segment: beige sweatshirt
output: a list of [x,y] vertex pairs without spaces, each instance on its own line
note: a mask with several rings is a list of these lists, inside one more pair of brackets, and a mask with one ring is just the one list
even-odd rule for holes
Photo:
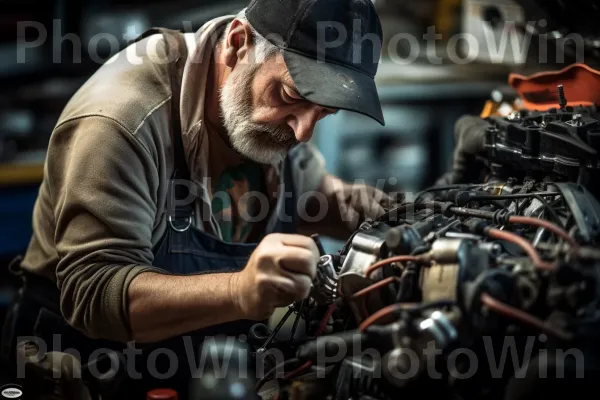
[[[60,291],[61,311],[68,323],[88,336],[126,342],[131,340],[128,318],[127,288],[136,275],[153,268],[153,247],[165,233],[168,182],[173,172],[172,144],[170,134],[170,110],[171,92],[162,36],[154,35],[128,47],[103,65],[75,94],[64,109],[50,139],[42,183],[33,213],[33,236],[22,264],[25,270],[51,278]],[[212,214],[210,178],[221,165],[238,163],[236,155],[217,135],[207,131],[203,121],[204,91],[215,32],[222,30],[233,17],[229,16],[210,21],[195,34],[186,35],[189,54],[184,70],[181,98],[181,112],[184,146],[194,182],[200,195],[197,199],[194,226],[220,237],[220,232],[213,216],[201,214],[207,210]],[[323,159],[312,146],[303,146],[294,165],[295,186],[300,193],[316,189],[325,173]],[[269,186],[277,184],[279,166],[271,166],[265,175]]]

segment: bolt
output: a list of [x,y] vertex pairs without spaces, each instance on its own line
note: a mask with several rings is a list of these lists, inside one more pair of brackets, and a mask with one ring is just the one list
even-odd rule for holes
[[572,126],[579,127],[584,125],[586,123],[584,123],[582,114],[574,114],[572,117],[571,121],[568,121],[567,124]]
[[561,83],[558,87],[559,105],[561,110],[564,111],[567,104],[567,100],[565,96],[564,89],[563,85]]
[[521,115],[520,112],[516,111],[513,112],[512,112],[508,115],[508,119],[512,121],[518,121],[521,119]]

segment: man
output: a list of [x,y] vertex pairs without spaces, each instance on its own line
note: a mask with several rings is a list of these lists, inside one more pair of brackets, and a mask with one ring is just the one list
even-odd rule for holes
[[[373,188],[345,184],[327,173],[318,152],[307,144],[317,122],[340,109],[360,112],[384,123],[374,79],[380,54],[381,25],[370,0],[284,1],[254,0],[241,15],[210,20],[189,40],[174,32],[150,32],[99,69],[73,97],[60,117],[49,144],[44,179],[34,211],[34,235],[22,264],[28,282],[25,291],[43,300],[28,302],[29,312],[20,312],[16,336],[34,334],[52,344],[52,334],[61,334],[62,348],[76,348],[84,357],[102,344],[133,342],[175,350],[179,364],[175,378],[168,381],[137,380],[134,396],[161,385],[183,389],[189,377],[189,360],[181,359],[183,334],[199,340],[209,334],[245,334],[254,322],[264,320],[277,308],[307,297],[319,255],[315,242],[300,233],[318,232],[346,239],[362,219],[382,214],[387,197]],[[149,366],[147,353],[136,358],[144,372]]]

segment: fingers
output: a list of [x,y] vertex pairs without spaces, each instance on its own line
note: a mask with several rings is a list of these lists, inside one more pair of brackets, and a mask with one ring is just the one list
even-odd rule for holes
[[296,291],[296,284],[294,280],[289,277],[281,275],[267,275],[263,275],[263,280],[266,284],[265,286],[270,290],[279,293],[292,293]]
[[271,255],[271,259],[276,270],[270,272],[264,271],[279,282],[278,287],[289,294],[291,297],[286,296],[286,299],[292,298],[298,300],[305,298],[309,294],[312,282],[316,275],[316,270],[320,255],[317,246],[311,238],[300,235],[276,234],[271,237],[268,249]]
[[289,234],[280,234],[280,240],[282,244],[286,246],[297,247],[303,248],[315,253],[315,254],[319,254],[319,250],[313,240],[309,237],[301,235]]
[[305,275],[294,274],[290,274],[287,276],[269,276],[264,279],[268,282],[268,290],[272,291],[272,296],[268,296],[276,303],[276,306],[286,305],[299,300],[305,299],[309,295],[312,282],[310,278]]
[[357,209],[353,207],[349,207],[345,205],[340,205],[341,218],[342,220],[350,230],[354,230],[358,228],[364,218],[357,210]]
[[309,250],[296,247],[285,247],[279,256],[277,263],[281,269],[290,273],[304,275],[312,279],[316,276],[316,268],[319,258],[318,253]]
[[361,201],[355,201],[353,205],[355,210],[359,215],[361,221],[368,219],[376,219],[385,213],[385,208],[392,204],[393,202],[392,198],[377,188],[369,186],[360,186],[355,189],[359,192],[356,197]]
[[383,206],[379,204],[374,204],[365,214],[365,218],[369,218],[370,219],[375,220],[382,216],[384,213],[385,215],[385,210]]
[[312,284],[312,280],[305,275],[295,275],[290,278],[294,283],[294,287],[292,291],[287,293],[288,296],[285,297],[288,299],[292,299],[292,302],[295,301],[304,299],[308,297]]

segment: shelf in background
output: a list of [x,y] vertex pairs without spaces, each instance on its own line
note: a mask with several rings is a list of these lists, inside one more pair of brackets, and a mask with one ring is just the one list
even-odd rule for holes
[[0,164],[0,186],[4,187],[9,186],[19,186],[35,184],[39,184],[43,178],[43,163],[36,163],[34,164],[25,164],[21,165],[5,164]]

